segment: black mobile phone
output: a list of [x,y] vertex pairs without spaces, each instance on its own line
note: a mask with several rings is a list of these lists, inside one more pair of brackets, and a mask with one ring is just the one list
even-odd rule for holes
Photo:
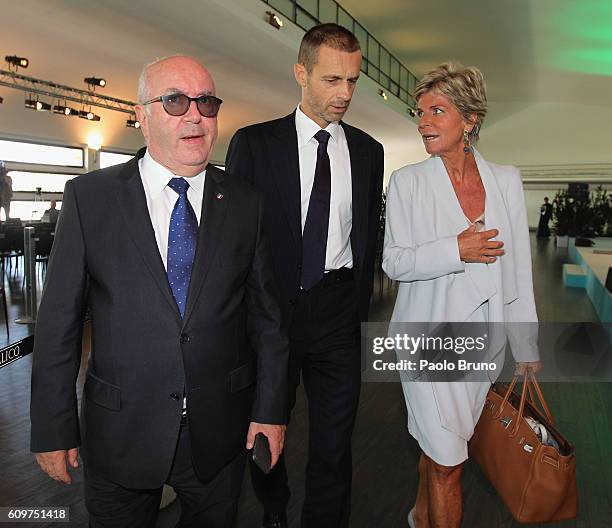
[[264,474],[268,474],[271,470],[271,454],[268,439],[264,434],[260,432],[255,437],[254,445],[252,451],[252,460]]

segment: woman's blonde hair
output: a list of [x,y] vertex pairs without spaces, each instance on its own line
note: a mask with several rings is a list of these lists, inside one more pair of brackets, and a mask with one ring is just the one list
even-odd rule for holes
[[415,88],[414,99],[418,102],[419,98],[428,92],[435,92],[446,96],[453,104],[465,119],[469,121],[472,115],[476,115],[476,123],[469,136],[471,143],[475,143],[479,137],[479,132],[487,112],[486,86],[482,72],[475,67],[464,67],[456,63],[448,62],[438,66],[426,74],[418,83]]

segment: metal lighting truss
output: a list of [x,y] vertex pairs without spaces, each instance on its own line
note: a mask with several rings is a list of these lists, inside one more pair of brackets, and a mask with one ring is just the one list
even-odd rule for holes
[[36,78],[25,76],[13,71],[0,70],[0,86],[3,86],[23,91],[29,94],[35,94],[49,97],[63,101],[69,101],[80,104],[82,106],[97,107],[133,115],[136,103],[100,94],[93,91],[80,89]]

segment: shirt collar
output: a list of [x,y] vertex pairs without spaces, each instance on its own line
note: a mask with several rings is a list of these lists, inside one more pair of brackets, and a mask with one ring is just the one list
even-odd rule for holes
[[[322,128],[319,125],[304,113],[298,104],[295,115],[296,127],[298,138],[298,148],[302,148],[304,146],[310,141],[316,141],[313,136]],[[332,122],[327,125],[324,130],[328,132],[333,140],[337,142],[340,129],[339,122]]]
[[[147,149],[142,159],[142,170],[143,176],[146,180],[152,198],[156,197],[162,193],[172,178],[179,177],[151,157]],[[203,192],[206,169],[192,177],[185,177],[191,188],[200,195],[204,193]]]

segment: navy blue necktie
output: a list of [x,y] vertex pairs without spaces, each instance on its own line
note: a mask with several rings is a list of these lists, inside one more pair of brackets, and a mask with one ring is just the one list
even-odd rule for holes
[[313,137],[318,141],[317,158],[313,185],[310,197],[307,215],[304,227],[302,242],[302,262],[301,283],[303,290],[309,290],[323,278],[325,267],[326,253],[329,223],[331,184],[331,177],[330,162],[327,150],[330,133],[324,130],[320,130]]
[[170,220],[168,239],[167,268],[168,280],[181,315],[184,316],[188,291],[195,253],[197,241],[198,224],[196,215],[187,197],[188,183],[184,178],[172,178],[168,184],[179,196],[173,209]]

